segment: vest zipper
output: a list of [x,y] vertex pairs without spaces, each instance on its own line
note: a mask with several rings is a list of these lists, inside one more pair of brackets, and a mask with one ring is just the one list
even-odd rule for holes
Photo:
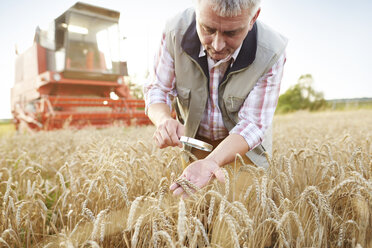
[[[189,54],[185,53],[189,58],[189,59],[195,63],[200,71],[202,72],[202,74],[208,83],[208,79],[204,72],[204,71],[196,60],[193,59]],[[208,70],[209,72],[209,67]]]
[[[198,68],[202,73],[203,76],[207,83],[208,83],[208,79],[203,70],[197,61],[192,58],[189,54],[185,53],[186,55],[187,56],[188,56],[190,60],[194,62]],[[192,137],[195,137],[198,129],[197,127],[196,130],[193,132]],[[197,125],[199,128],[199,126],[202,116],[201,117],[198,121]],[[207,88],[207,92],[209,92],[209,85]],[[207,102],[208,100],[209,94],[208,96],[207,94]],[[203,116],[203,113],[202,114]]]

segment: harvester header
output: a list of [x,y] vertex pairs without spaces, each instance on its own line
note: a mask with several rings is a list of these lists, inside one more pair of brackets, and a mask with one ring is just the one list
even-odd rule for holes
[[12,111],[17,128],[26,124],[29,128],[47,130],[61,128],[66,125],[73,126],[80,128],[88,125],[97,126],[107,126],[116,123],[128,125],[145,125],[151,123],[144,112],[144,101],[133,97],[126,82],[127,70],[127,63],[120,60],[120,34],[118,24],[120,13],[116,11],[78,2],[53,21],[48,30],[36,29],[33,46],[16,58],[15,83],[11,91],[11,101]]

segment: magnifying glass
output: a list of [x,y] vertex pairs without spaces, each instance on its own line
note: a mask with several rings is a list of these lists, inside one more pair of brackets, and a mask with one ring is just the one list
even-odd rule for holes
[[186,145],[188,145],[197,149],[203,150],[204,151],[211,152],[213,150],[213,146],[211,144],[204,142],[203,141],[188,137],[184,136],[181,136],[179,141]]

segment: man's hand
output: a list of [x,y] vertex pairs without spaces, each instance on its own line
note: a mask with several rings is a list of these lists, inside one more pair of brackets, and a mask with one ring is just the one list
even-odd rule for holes
[[176,120],[171,117],[170,109],[168,105],[164,103],[155,103],[150,105],[148,109],[148,115],[151,120],[157,128],[153,136],[154,140],[156,144],[159,148],[164,148],[170,146],[177,146],[182,147],[182,143],[178,140],[184,134],[185,130],[184,126]]
[[170,146],[177,146],[182,147],[182,144],[179,139],[184,133],[184,126],[176,120],[175,120],[171,118],[166,118],[162,123],[158,125],[153,137],[157,146],[160,148],[164,148]]
[[[214,160],[208,159],[202,159],[192,163],[187,167],[185,169],[180,177],[180,178],[184,178],[199,188],[202,188],[208,184],[214,177],[218,180],[223,183],[225,182],[225,176],[222,170]],[[180,195],[184,193],[183,189],[178,183],[174,183],[170,186],[170,190],[172,190],[174,195]]]

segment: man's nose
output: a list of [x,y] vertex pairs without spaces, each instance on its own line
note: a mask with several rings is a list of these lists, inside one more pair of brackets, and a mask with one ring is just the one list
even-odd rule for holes
[[222,36],[219,32],[216,32],[216,33],[213,39],[212,44],[213,49],[217,52],[219,52],[223,50],[226,44],[223,37]]

